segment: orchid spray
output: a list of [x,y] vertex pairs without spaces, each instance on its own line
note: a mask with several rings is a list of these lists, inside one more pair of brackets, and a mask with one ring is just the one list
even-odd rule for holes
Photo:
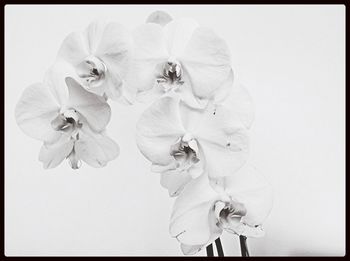
[[263,224],[272,208],[272,190],[270,185],[249,160],[249,133],[254,117],[254,105],[247,89],[236,81],[231,64],[231,57],[228,44],[214,30],[201,25],[192,18],[173,19],[170,15],[162,11],[156,11],[149,16],[144,23],[129,31],[123,25],[113,22],[92,22],[83,31],[73,32],[66,37],[59,48],[56,59],[44,76],[42,81],[31,85],[25,89],[15,109],[16,121],[25,134],[42,142],[39,158],[45,168],[55,168],[66,159],[72,168],[78,170],[83,162],[95,168],[103,167],[119,155],[119,146],[107,134],[107,128],[112,116],[110,101],[120,102],[126,106],[138,102],[149,103],[140,116],[136,125],[136,143],[141,153],[151,164],[151,171],[160,174],[160,183],[175,200],[170,219],[169,232],[180,244],[180,248],[185,255],[195,254],[206,247],[208,257],[213,255],[213,243],[215,242],[219,256],[225,256],[220,238],[223,232],[239,236],[242,256],[249,256],[246,239],[250,237],[261,237],[265,234]]

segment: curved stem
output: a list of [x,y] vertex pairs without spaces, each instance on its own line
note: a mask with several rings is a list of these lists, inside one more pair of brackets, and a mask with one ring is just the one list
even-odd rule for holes
[[221,242],[220,237],[216,239],[215,242],[217,248],[218,256],[220,257],[224,257],[224,254]]
[[246,241],[247,238],[244,236],[240,235],[239,237],[240,241],[241,253],[242,257],[249,257],[249,254],[247,246]]
[[207,256],[209,257],[213,257],[214,255],[213,249],[213,245],[211,244],[206,247]]

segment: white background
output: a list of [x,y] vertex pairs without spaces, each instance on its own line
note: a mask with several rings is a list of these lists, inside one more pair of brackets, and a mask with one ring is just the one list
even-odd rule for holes
[[[41,81],[46,69],[54,62],[58,49],[65,36],[72,31],[83,30],[93,19],[104,18],[121,22],[131,29],[144,22],[148,15],[155,10],[165,10],[174,17],[189,16],[212,28],[227,41],[231,51],[236,80],[244,84],[252,95],[256,108],[256,116],[251,135],[251,160],[273,185],[275,194],[274,207],[265,225],[267,235],[260,239],[248,239],[250,255],[344,255],[345,251],[345,6],[239,6],[170,6],[7,6],[5,10],[5,109],[6,113],[5,168],[5,231],[6,255],[182,255],[176,239],[171,238],[168,232],[169,217],[173,201],[159,183],[159,175],[149,171],[149,163],[137,149],[134,137],[136,120],[147,105],[123,106],[112,102],[112,119],[108,127],[109,135],[118,142],[121,148],[121,155],[102,169],[95,169],[85,164],[79,171],[71,170],[66,161],[53,170],[44,170],[37,157],[42,143],[25,135],[15,123],[14,109],[23,90],[30,84]],[[237,237],[226,233],[222,238],[225,255],[240,255]],[[199,255],[207,254],[203,250]]]

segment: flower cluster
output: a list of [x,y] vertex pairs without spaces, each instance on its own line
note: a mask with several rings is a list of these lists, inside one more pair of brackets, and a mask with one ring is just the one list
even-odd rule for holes
[[72,169],[78,169],[83,161],[94,167],[103,167],[111,160],[115,159],[119,153],[119,146],[106,135],[106,129],[111,117],[111,108],[107,102],[108,98],[115,100],[130,101],[133,92],[126,85],[123,81],[130,58],[131,46],[130,34],[121,25],[114,23],[102,23],[94,22],[83,32],[75,32],[68,35],[62,44],[55,62],[49,69],[45,75],[43,82],[31,85],[25,90],[16,107],[16,120],[21,129],[30,136],[44,142],[39,155],[39,160],[43,162],[44,168],[53,168],[60,164],[64,159],[68,159]]
[[263,235],[262,223],[269,213],[272,202],[271,187],[248,161],[249,151],[249,131],[254,117],[252,101],[246,89],[234,80],[230,53],[225,41],[212,30],[198,24],[195,20],[187,18],[173,19],[166,13],[154,11],[145,22],[130,33],[121,24],[94,22],[85,31],[72,33],[66,37],[59,50],[56,61],[46,74],[42,83],[33,84],[25,90],[16,108],[17,123],[26,134],[44,142],[39,157],[45,168],[53,168],[67,158],[73,169],[78,169],[82,161],[94,167],[102,167],[119,155],[118,145],[105,134],[111,115],[111,110],[108,104],[109,99],[126,104],[145,101],[153,103],[141,114],[136,127],[136,139],[139,150],[152,163],[151,170],[160,174],[161,185],[168,190],[170,196],[176,198],[170,220],[170,234],[179,241],[184,254],[194,254],[217,239],[223,231],[239,235],[258,237]]

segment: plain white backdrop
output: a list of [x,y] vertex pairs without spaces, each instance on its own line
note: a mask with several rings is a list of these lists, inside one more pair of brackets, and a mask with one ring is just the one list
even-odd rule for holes
[[[101,18],[123,23],[131,29],[144,22],[148,15],[155,10],[164,10],[175,18],[184,16],[196,18],[199,23],[212,28],[227,41],[232,54],[232,64],[237,80],[246,86],[255,102],[256,114],[251,134],[251,161],[273,184],[275,197],[273,209],[264,227],[267,233],[264,238],[248,240],[250,255],[345,255],[345,5],[323,6],[251,6],[234,5],[226,6],[183,6],[179,5],[149,6],[82,6],[46,5],[22,6],[6,5],[5,10],[5,237],[5,254],[9,256],[16,255],[182,255],[178,242],[169,236],[168,227],[173,201],[159,183],[159,174],[149,172],[150,164],[139,152],[134,139],[136,122],[140,114],[148,105],[140,104],[128,107],[111,102],[112,118],[108,128],[109,135],[120,144],[121,155],[102,169],[95,169],[85,164],[77,171],[72,170],[66,161],[53,170],[44,170],[37,157],[42,143],[25,135],[15,123],[14,109],[23,90],[32,83],[41,81],[46,70],[54,61],[61,42],[70,32],[84,29],[91,21]],[[240,255],[238,238],[230,234],[224,234],[222,241],[226,255]],[[204,250],[197,255],[206,255]]]

